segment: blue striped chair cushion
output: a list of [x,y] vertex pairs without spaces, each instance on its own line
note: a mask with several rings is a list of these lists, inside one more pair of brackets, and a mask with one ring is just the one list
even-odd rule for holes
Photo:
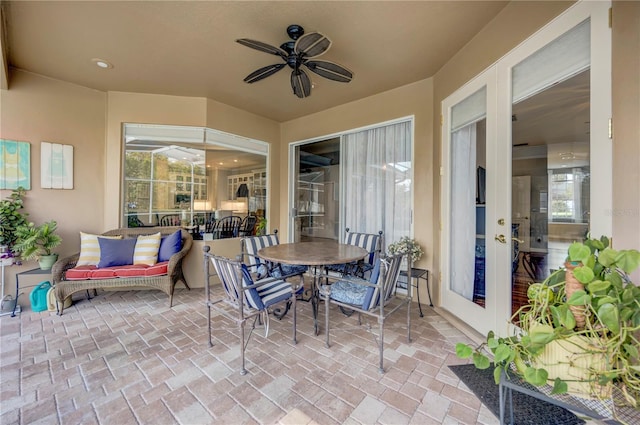
[[[261,310],[279,302],[286,300],[291,297],[291,285],[283,280],[275,280],[267,284],[262,285],[256,288],[252,288],[245,291],[245,298],[251,307]],[[243,283],[246,286],[250,286],[254,284],[253,280],[247,266],[242,263],[243,278],[244,276]],[[255,283],[260,283],[266,279],[256,281]],[[302,288],[301,289],[297,292],[301,292]]]
[[368,282],[377,284],[374,286],[366,286],[347,281],[339,281],[331,285],[331,290],[330,294],[331,298],[337,301],[357,306],[365,310],[369,310],[377,305],[379,298],[379,285],[383,283],[378,281],[380,274],[380,260],[378,259],[375,264]]
[[308,266],[300,265],[296,265],[280,264],[279,266],[275,267],[271,271],[271,276],[275,278],[279,278],[292,276],[304,273],[308,270]]
[[276,234],[271,234],[269,235],[257,236],[244,238],[246,252],[248,255],[249,264],[252,266],[258,266],[262,263],[257,255],[258,251],[263,248],[279,244],[279,240]]
[[[260,310],[264,310],[265,306],[258,292],[257,288],[252,288],[245,291],[245,300],[247,304],[251,307]],[[243,283],[244,286],[250,286],[254,284],[253,280],[249,271],[246,265],[242,263]]]
[[380,238],[380,235],[376,234],[371,234],[357,233],[347,232],[345,243],[347,244],[361,247],[365,249],[369,252],[367,263],[372,264],[375,256],[375,251],[377,250]]

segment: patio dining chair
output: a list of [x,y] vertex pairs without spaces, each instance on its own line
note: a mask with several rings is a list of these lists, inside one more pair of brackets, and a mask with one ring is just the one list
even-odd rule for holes
[[[241,362],[241,375],[245,375],[247,371],[245,365],[245,352],[254,330],[260,324],[264,325],[266,339],[269,332],[269,309],[282,303],[291,302],[293,311],[292,342],[297,344],[296,331],[296,295],[303,290],[302,284],[287,282],[283,280],[268,278],[254,281],[246,265],[241,262],[239,257],[236,261],[209,253],[210,247],[205,245],[204,250],[205,292],[208,313],[208,324],[209,346],[213,346],[212,339],[211,311],[212,307],[234,322],[238,327],[239,331]],[[217,275],[225,292],[220,298],[212,299],[211,278]],[[249,334],[245,337],[245,323],[253,319]]]
[[377,341],[379,348],[379,372],[384,373],[383,361],[384,339],[384,324],[388,317],[406,304],[407,308],[407,343],[411,342],[410,330],[411,326],[410,310],[411,302],[410,292],[406,297],[397,296],[395,289],[399,276],[404,253],[377,259],[368,281],[354,276],[349,276],[331,284],[322,284],[319,288],[319,299],[325,301],[325,327],[326,347],[330,348],[330,305],[333,304],[345,309],[349,309],[358,313],[358,324],[362,325],[361,316],[363,314],[376,318],[379,325]]
[[221,239],[232,238],[237,237],[242,219],[238,216],[229,216],[222,218],[216,222],[213,231],[214,239]]
[[341,276],[353,275],[362,278],[374,268],[374,263],[380,255],[382,248],[382,230],[375,234],[362,233],[354,232],[350,232],[350,228],[346,228],[345,244],[356,246],[366,249],[369,254],[362,260],[357,262],[342,264],[327,266],[325,271],[336,273]]
[[[259,250],[263,248],[280,244],[276,229],[273,234],[266,235],[245,237],[241,239],[241,249],[243,261],[248,262],[248,269],[255,275],[258,280],[268,277],[286,280],[293,277],[299,276],[301,282],[303,282],[304,274],[308,270],[308,266],[294,265],[276,263],[262,259],[257,255]],[[291,301],[285,305],[285,309],[274,309],[274,316],[280,319],[286,315],[291,306]]]
[[258,251],[267,247],[279,244],[278,231],[275,229],[273,234],[244,237],[241,241],[241,250],[244,260],[248,262],[250,271],[256,274],[258,279],[266,277],[285,279],[295,276],[301,276],[308,270],[308,266],[276,263],[264,260],[258,256]]
[[257,222],[257,216],[253,215],[246,215],[242,220],[240,224],[238,234],[237,236],[242,237],[250,236],[254,234],[255,226]]
[[169,215],[165,215],[160,218],[159,225],[163,227],[176,226],[180,226],[181,224],[181,220],[179,214],[167,214]]

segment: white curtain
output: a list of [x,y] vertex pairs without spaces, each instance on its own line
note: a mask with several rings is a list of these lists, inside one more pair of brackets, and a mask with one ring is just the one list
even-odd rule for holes
[[472,301],[475,270],[475,237],[476,163],[476,122],[452,132],[451,145],[451,215],[450,219],[451,227],[451,256],[450,260],[451,280],[451,290]]
[[[411,157],[411,122],[409,121],[343,135],[341,169],[343,214],[345,227],[357,232],[374,233],[383,230],[384,248],[401,237],[410,235],[411,227],[411,192],[412,188],[411,175],[412,162]],[[340,235],[341,241],[344,236],[342,231]]]

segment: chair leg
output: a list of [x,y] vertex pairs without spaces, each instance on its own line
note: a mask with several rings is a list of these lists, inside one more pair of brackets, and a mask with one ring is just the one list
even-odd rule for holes
[[411,343],[411,303],[410,299],[408,303],[407,301],[407,343]]
[[246,375],[247,371],[245,367],[245,347],[246,349],[245,341],[244,326],[244,322],[240,322],[242,323],[239,323],[240,344],[241,356],[241,360],[242,364],[240,374],[242,375]]
[[380,356],[379,363],[379,371],[380,373],[384,373],[383,362],[384,340],[384,318],[380,318],[378,319],[379,325],[380,340],[379,343],[379,352]]
[[[296,333],[297,325],[297,315],[296,300],[297,296],[296,293],[298,288],[294,287],[292,287],[292,297],[293,319],[293,345],[297,344],[297,337]],[[304,279],[302,275],[300,281],[301,279],[300,285],[303,285],[304,281]]]
[[209,347],[213,347],[212,340],[211,320],[211,307],[208,303],[207,306],[207,321],[208,335],[208,339]]
[[325,297],[325,344],[328,349],[330,347],[329,336],[329,311],[330,303],[329,299],[330,299],[328,294],[326,294]]

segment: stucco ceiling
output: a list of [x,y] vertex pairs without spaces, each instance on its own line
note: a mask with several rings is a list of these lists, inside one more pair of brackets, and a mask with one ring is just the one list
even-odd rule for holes
[[[3,2],[8,66],[104,91],[119,91],[205,97],[281,122],[293,119],[431,77],[509,2],[501,1],[299,1],[283,2],[261,1],[189,1],[99,2],[19,1]],[[278,57],[245,47],[234,41],[239,38],[249,38],[277,46],[288,40],[286,29],[289,24],[301,24],[307,32],[318,31],[330,38],[334,44],[321,59],[338,63],[354,72],[354,80],[347,84],[334,82],[309,73],[314,84],[310,98],[300,99],[294,96],[290,86],[290,71],[287,67],[276,74],[254,84],[243,83],[243,78],[256,69],[280,61]],[[114,65],[112,69],[99,69],[91,58],[102,58]]]

